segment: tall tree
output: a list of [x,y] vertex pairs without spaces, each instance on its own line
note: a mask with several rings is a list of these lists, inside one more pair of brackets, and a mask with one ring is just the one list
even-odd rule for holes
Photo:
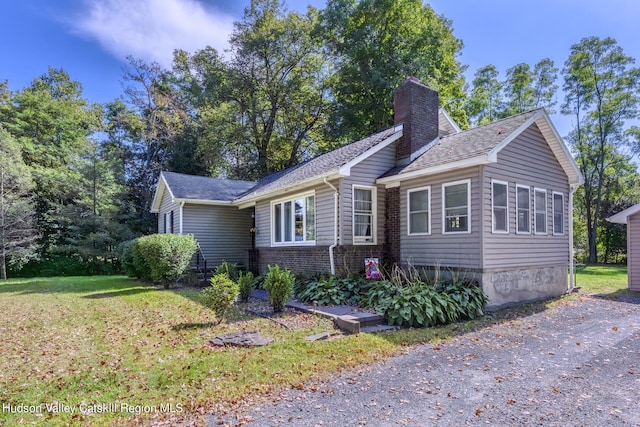
[[556,93],[558,86],[556,82],[558,74],[558,70],[555,66],[553,61],[547,57],[535,64],[533,72],[534,79],[533,82],[534,108],[543,107],[546,109],[549,114],[555,113],[555,106],[557,103],[555,99]]
[[535,95],[533,87],[534,76],[530,66],[525,63],[520,63],[506,70],[506,79],[503,86],[503,89],[506,100],[506,106],[505,115],[511,115],[520,113],[534,108],[535,104]]
[[607,171],[615,171],[614,163],[618,160],[617,152],[619,147],[624,144],[625,128],[625,120],[637,118],[640,99],[640,70],[633,67],[634,59],[626,55],[614,39],[608,38],[589,37],[572,46],[563,70],[565,99],[562,108],[563,113],[574,116],[574,127],[569,137],[577,156],[577,162],[585,179],[583,189],[589,253],[589,263],[598,262],[597,243],[598,224],[602,216],[604,184],[606,180]]
[[127,157],[129,166],[126,173],[133,209],[137,214],[134,228],[143,233],[148,233],[155,229],[155,220],[149,211],[155,187],[160,171],[167,168],[176,142],[181,136],[190,117],[186,110],[180,94],[173,83],[172,74],[156,63],[148,64],[130,57],[124,77],[125,89],[125,97],[128,107],[116,102],[109,105],[110,110],[107,119],[107,127],[111,129],[109,136],[118,136],[119,142],[111,138],[111,144],[117,143]]
[[474,125],[482,125],[491,122],[500,117],[503,108],[501,99],[502,85],[498,78],[498,72],[495,66],[488,65],[476,71],[472,84],[471,93],[468,101],[467,108],[470,120]]
[[0,279],[7,279],[7,265],[19,266],[35,256],[36,252],[35,242],[38,236],[35,226],[34,206],[32,193],[33,189],[33,184],[29,170],[23,162],[18,144],[9,133],[0,126]]
[[82,96],[82,86],[62,70],[50,68],[47,74],[37,78],[26,88],[12,95],[10,107],[4,113],[5,126],[19,143],[24,161],[30,169],[35,182],[36,211],[38,228],[41,234],[40,247],[45,251],[61,242],[61,232],[59,211],[65,205],[74,203],[75,191],[80,176],[77,167],[77,161],[85,156],[90,145],[89,136],[99,128],[100,111],[97,106],[89,104]]
[[328,0],[324,14],[324,29],[329,49],[336,67],[336,72],[332,79],[332,105],[331,133],[333,137],[344,142],[360,138],[393,124],[393,90],[409,76],[417,77],[426,85],[438,90],[441,103],[461,127],[468,123],[464,107],[464,68],[457,59],[462,49],[462,42],[454,36],[451,21],[439,15],[421,0]]
[[252,0],[241,21],[236,24],[230,40],[230,59],[224,62],[213,49],[208,48],[190,57],[183,52],[176,53],[174,70],[180,86],[188,88],[198,110],[196,119],[201,128],[195,132],[199,140],[199,157],[207,162],[210,174],[249,179],[258,179],[270,173],[294,165],[318,152],[318,131],[324,122],[327,92],[326,81],[328,71],[317,32],[319,12],[310,7],[306,14],[288,12],[279,0]]

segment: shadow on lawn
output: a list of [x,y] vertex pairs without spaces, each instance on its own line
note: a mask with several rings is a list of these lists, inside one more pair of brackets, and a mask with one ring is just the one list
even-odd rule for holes
[[133,288],[144,290],[148,289],[151,290],[156,288],[150,284],[145,284],[134,279],[127,278],[122,276],[78,276],[76,277],[57,277],[39,278],[23,280],[19,279],[6,284],[0,282],[0,293],[12,293],[18,295],[63,293],[89,293],[116,292]]
[[105,292],[100,292],[86,295],[81,298],[90,299],[101,299],[106,298],[119,297],[133,295],[144,293],[156,290],[156,288],[131,288],[125,289],[115,291]]

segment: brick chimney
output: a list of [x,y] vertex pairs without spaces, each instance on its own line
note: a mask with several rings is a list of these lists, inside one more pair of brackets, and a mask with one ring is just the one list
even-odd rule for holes
[[405,164],[411,161],[411,156],[439,136],[438,115],[439,102],[437,92],[425,86],[416,77],[410,77],[394,90],[394,124],[403,124],[403,137],[398,143],[396,156],[399,164]]

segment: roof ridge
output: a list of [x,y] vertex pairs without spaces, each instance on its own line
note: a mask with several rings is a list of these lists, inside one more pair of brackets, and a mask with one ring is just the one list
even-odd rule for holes
[[[468,129],[461,131],[465,132],[482,128],[487,126],[494,125],[507,120],[513,119],[520,116],[541,110],[544,110],[544,107],[540,107],[533,109],[529,110],[516,114],[493,121],[492,122],[481,125]],[[448,136],[450,135],[445,135]]]

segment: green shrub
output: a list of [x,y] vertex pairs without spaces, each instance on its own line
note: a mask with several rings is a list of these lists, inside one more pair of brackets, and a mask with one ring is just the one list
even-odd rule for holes
[[275,312],[281,312],[293,293],[293,288],[295,281],[294,275],[289,271],[285,269],[281,269],[278,265],[270,266],[264,282],[264,288],[267,292],[269,297],[269,302]]
[[139,277],[134,256],[134,246],[136,245],[137,239],[126,241],[119,245],[120,260],[121,266],[125,274],[130,277]]
[[223,260],[223,261],[215,270],[216,274],[224,273],[232,280],[237,281],[239,277],[238,272],[238,268],[237,264],[228,262]]
[[162,283],[167,287],[181,277],[188,267],[191,260],[196,251],[196,242],[192,235],[162,234],[151,235],[140,237],[132,247],[133,257],[136,269],[141,278],[149,280],[155,283]]
[[221,323],[227,311],[231,307],[238,297],[240,290],[238,284],[229,278],[226,273],[218,273],[211,278],[211,285],[208,287],[202,290],[200,294],[204,305],[213,310],[218,321],[218,323]]
[[339,281],[334,275],[328,278],[321,277],[316,280],[310,281],[307,282],[305,287],[297,294],[297,299],[304,303],[314,303],[320,305],[338,305],[347,304],[347,298],[345,292],[341,289]]
[[240,299],[243,302],[247,302],[251,294],[255,288],[255,279],[253,273],[249,272],[244,273],[240,271],[237,282],[239,287]]
[[485,306],[488,301],[487,295],[483,292],[482,287],[477,284],[469,283],[459,283],[446,285],[443,292],[449,295],[457,304],[460,318],[474,319],[475,318],[483,315]]

